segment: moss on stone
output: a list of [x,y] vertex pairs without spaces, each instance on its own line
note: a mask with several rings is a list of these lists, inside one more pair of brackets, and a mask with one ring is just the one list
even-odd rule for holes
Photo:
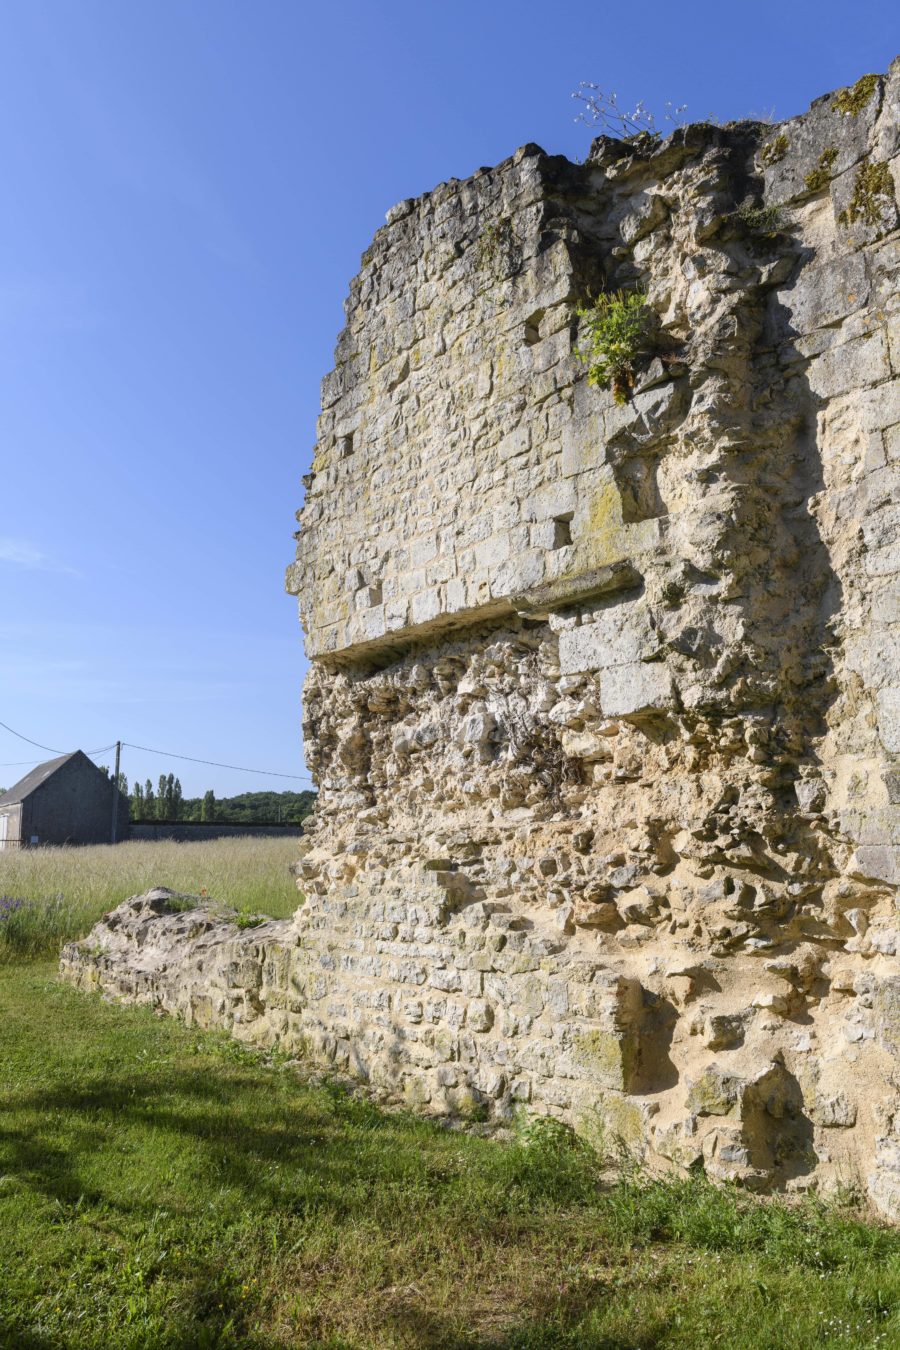
[[771,237],[777,234],[782,230],[784,223],[780,208],[775,205],[765,205],[760,207],[744,206],[740,207],[734,214],[736,219],[750,234],[762,237]]
[[864,74],[853,86],[842,89],[836,96],[832,105],[835,110],[845,115],[856,117],[870,101],[877,89],[879,77],[874,73]]
[[884,214],[895,202],[893,180],[888,163],[868,161],[860,167],[855,180],[853,194],[847,207],[838,218],[843,225],[851,225],[860,221],[871,227],[876,227],[884,223]]
[[646,1146],[645,1122],[640,1108],[637,1104],[625,1097],[610,1094],[604,1098],[600,1111],[606,1138],[631,1152],[644,1153]]
[[827,186],[831,179],[833,166],[838,156],[838,149],[834,146],[828,146],[822,152],[816,166],[806,177],[804,181],[808,191],[812,193],[819,192]]
[[509,968],[509,973],[513,975],[528,974],[540,969],[541,964],[536,957],[528,953],[521,953],[514,957]]
[[521,248],[512,221],[507,217],[502,217],[481,227],[475,248],[476,263],[481,268],[509,275],[516,271],[521,261]]
[[578,1064],[592,1074],[596,1080],[612,1088],[625,1089],[633,1066],[633,1049],[629,1039],[613,1032],[595,1029],[577,1035],[574,1039],[574,1058]]
[[702,1116],[722,1116],[730,1114],[738,1102],[742,1086],[742,1080],[733,1075],[726,1073],[715,1064],[708,1067],[700,1077],[691,1087],[687,1100],[688,1109]]
[[448,1103],[453,1113],[462,1119],[474,1123],[485,1121],[489,1116],[489,1106],[477,1096],[470,1086],[462,1086],[448,1090],[447,1097]]
[[764,145],[760,153],[760,160],[765,167],[771,167],[780,162],[786,156],[789,146],[787,134],[781,133],[771,141]]
[[431,1095],[423,1079],[412,1074],[405,1079],[402,1091],[404,1103],[412,1110],[419,1110],[426,1106],[430,1100]]
[[589,505],[585,539],[589,556],[585,561],[596,567],[620,560],[626,555],[621,496],[614,481],[607,481],[592,495]]

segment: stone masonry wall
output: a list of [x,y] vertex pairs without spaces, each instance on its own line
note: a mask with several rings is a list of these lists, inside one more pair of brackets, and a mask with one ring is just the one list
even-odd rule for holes
[[[525,147],[505,163],[395,208],[363,259],[330,375],[289,587],[298,594],[312,664],[304,694],[304,736],[320,799],[299,848],[303,902],[293,920],[240,932],[206,912],[178,913],[164,894],[129,901],[62,957],[70,979],[262,1042],[296,1046],[426,1110],[508,1116],[521,1107],[607,1130],[652,1165],[691,1166],[762,1189],[860,1183],[883,1213],[900,1219],[900,494],[900,62],[888,74],[818,100],[806,115],[779,125],[688,126],[665,140],[596,141],[584,166]],[[579,303],[618,286],[640,286],[655,318],[655,338],[624,406],[588,383],[576,357]]]

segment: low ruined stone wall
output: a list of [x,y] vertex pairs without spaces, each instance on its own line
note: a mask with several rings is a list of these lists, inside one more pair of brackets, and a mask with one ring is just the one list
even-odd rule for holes
[[[900,252],[900,64],[777,126],[687,127],[666,140],[597,141],[583,166],[525,147],[505,163],[395,208],[362,261],[329,378],[290,586],[298,595],[312,663],[304,693],[304,738],[320,795],[297,851],[303,902],[293,920],[239,932],[206,913],[173,913],[165,897],[128,902],[64,955],[63,969],[76,983],[314,1056],[426,1110],[508,1116],[518,1109],[553,1113],[581,1128],[603,1127],[651,1164],[705,1169],[760,1189],[861,1184],[882,1212],[900,1220],[900,921]],[[586,381],[577,309],[598,291],[638,286],[653,317],[653,337],[624,404]]]

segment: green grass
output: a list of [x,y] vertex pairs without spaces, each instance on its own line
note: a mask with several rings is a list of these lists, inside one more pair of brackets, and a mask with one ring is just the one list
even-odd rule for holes
[[0,895],[27,902],[0,919],[0,962],[44,955],[56,955],[66,940],[84,937],[101,916],[129,897],[159,885],[196,895],[204,894],[247,915],[290,916],[301,901],[288,867],[297,857],[297,838],[242,836],[197,842],[137,841],[114,845],[6,850],[0,852]]
[[558,1131],[531,1130],[507,1143],[451,1132],[404,1114],[390,1114],[335,1088],[304,1082],[288,1065],[267,1063],[220,1036],[197,1033],[143,1009],[115,1007],[57,984],[51,963],[0,968],[0,1346],[26,1350],[186,1350],[200,1347],[359,1349],[371,1347],[530,1350],[593,1347],[851,1347],[900,1345],[900,1236],[821,1205],[766,1203],[692,1179],[665,1183],[635,1176],[604,1186],[596,1157]]

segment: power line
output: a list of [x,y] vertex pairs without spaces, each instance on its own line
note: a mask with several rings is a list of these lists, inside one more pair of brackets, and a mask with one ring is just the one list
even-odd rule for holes
[[[265,776],[270,776],[312,783],[310,775],[296,775],[239,766],[163,751],[122,741],[123,746],[145,752],[205,765]],[[39,743],[19,733],[0,720],[0,726],[18,738],[32,745],[54,754],[63,754],[67,753]],[[88,755],[97,755],[113,749],[116,742],[109,745],[85,752]],[[37,763],[37,761],[23,761],[14,763]]]
[[312,781],[309,775],[296,775],[239,766],[163,751],[126,742],[122,742],[123,746],[158,755],[168,758],[173,758],[214,767],[219,767],[236,771],[245,772],[267,776],[272,776],[300,781]]
[[19,733],[0,720],[0,726],[1,726],[19,739],[37,747],[55,754],[65,754],[66,752],[41,744]]
[[[36,760],[23,761],[0,762],[0,767],[19,767],[31,764],[35,765],[41,762]],[[52,748],[42,746],[8,727],[5,723],[0,722],[0,725],[21,739],[46,750],[50,750]],[[109,745],[82,752],[89,756],[99,755],[114,748],[115,742]],[[51,753],[64,754],[68,752],[56,751]]]

